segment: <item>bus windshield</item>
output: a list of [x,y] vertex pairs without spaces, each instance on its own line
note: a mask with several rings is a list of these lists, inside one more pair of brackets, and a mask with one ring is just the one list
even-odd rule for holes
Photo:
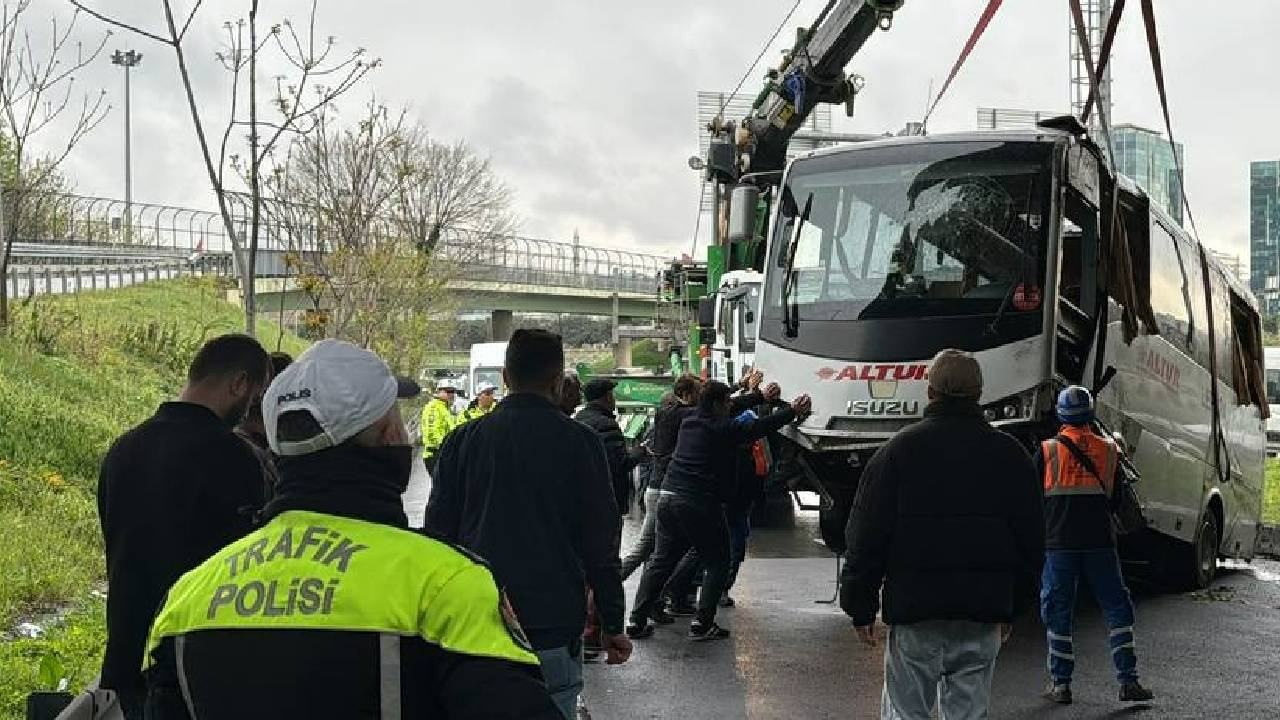
[[794,163],[783,191],[771,250],[762,338],[785,336],[787,345],[805,344],[803,338],[836,330],[827,323],[890,319],[984,316],[988,326],[998,317],[1034,314],[1038,319],[1049,208],[1052,143],[983,141],[902,144],[816,157]]

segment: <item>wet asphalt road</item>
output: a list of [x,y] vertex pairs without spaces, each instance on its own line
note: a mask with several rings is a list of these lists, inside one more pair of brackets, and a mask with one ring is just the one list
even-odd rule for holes
[[[584,699],[593,720],[620,718],[772,719],[777,718],[877,718],[882,677],[882,654],[859,644],[846,617],[834,606],[815,602],[833,598],[835,562],[825,548],[811,540],[817,533],[815,514],[803,511],[790,523],[754,531],[734,595],[739,605],[723,611],[717,620],[734,632],[726,641],[691,643],[684,636],[687,621],[660,628],[655,637],[637,642],[633,659],[624,666],[587,665]],[[1139,671],[1158,697],[1151,705],[1123,706],[1117,702],[1103,620],[1092,602],[1083,603],[1077,614],[1075,704],[1069,707],[1049,706],[1038,697],[1044,681],[1044,635],[1037,618],[1023,618],[1000,656],[995,684],[992,717],[1066,720],[1120,717],[1246,719],[1280,718],[1280,562],[1263,561],[1223,567],[1211,593],[1167,593],[1137,585]],[[407,509],[419,511],[426,498],[426,474],[418,470],[406,498]],[[639,519],[628,519],[624,548],[631,544]],[[639,574],[628,582],[628,598],[633,595]]]

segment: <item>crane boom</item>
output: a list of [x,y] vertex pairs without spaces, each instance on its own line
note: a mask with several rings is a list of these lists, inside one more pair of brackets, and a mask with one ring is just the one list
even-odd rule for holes
[[735,124],[718,121],[712,129],[713,145],[708,164],[711,179],[728,184],[736,183],[741,176],[759,173],[780,173],[785,166],[787,145],[819,103],[844,103],[851,113],[854,96],[862,87],[860,76],[847,76],[844,69],[877,28],[888,29],[895,11],[901,8],[904,0],[831,0],[817,19],[814,29],[799,31],[796,44],[786,55],[781,66],[769,72],[765,87],[758,95],[748,116]]

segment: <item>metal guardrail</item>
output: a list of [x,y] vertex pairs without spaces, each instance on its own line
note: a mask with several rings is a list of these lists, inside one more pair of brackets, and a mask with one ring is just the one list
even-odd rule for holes
[[43,243],[15,242],[11,249],[11,263],[15,265],[37,265],[81,262],[85,260],[100,261],[104,263],[188,259],[196,254],[181,249],[161,247],[157,248],[122,245],[74,245]]
[[[196,254],[229,255],[232,247],[218,213],[181,207],[134,202],[128,209],[122,200],[64,194],[51,194],[34,198],[16,232],[16,243],[33,253],[32,246],[41,245],[62,248],[64,258],[78,257],[69,248],[112,248],[111,257],[124,257],[125,251],[145,253],[169,252],[175,257]],[[440,234],[435,251],[444,258],[457,261],[463,279],[657,295],[666,258],[623,250],[510,235],[486,235],[463,228],[446,228]],[[260,277],[279,277],[288,273],[283,259],[288,252],[306,253],[326,251],[326,236],[333,233],[320,223],[279,222],[268,211],[261,227],[257,268]],[[248,234],[248,201],[240,195],[231,195],[233,214],[239,233]],[[394,232],[395,223],[381,217],[370,221],[381,229],[376,232]]]
[[11,267],[5,280],[10,298],[19,299],[44,295],[74,294],[89,291],[121,288],[156,280],[170,279],[183,276],[226,275],[229,269],[229,263],[204,261],[194,263],[183,260],[125,263],[106,265],[58,265]]

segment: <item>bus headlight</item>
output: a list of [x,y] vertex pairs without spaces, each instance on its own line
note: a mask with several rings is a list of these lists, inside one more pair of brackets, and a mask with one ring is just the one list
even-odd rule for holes
[[983,416],[989,422],[1023,420],[1033,418],[1035,406],[1035,390],[1001,399],[995,402],[984,405],[983,410]]

